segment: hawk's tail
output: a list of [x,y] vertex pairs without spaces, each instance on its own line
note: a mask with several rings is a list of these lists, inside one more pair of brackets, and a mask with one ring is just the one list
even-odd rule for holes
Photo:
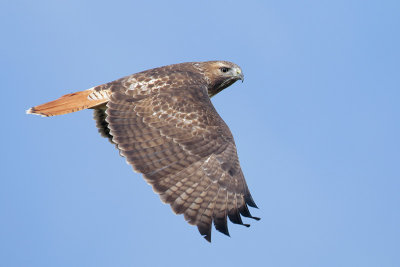
[[55,100],[33,107],[26,111],[27,114],[34,114],[41,115],[46,117],[65,114],[70,113],[97,106],[102,104],[108,102],[108,96],[107,92],[103,91],[94,91],[91,87],[91,89],[65,95]]

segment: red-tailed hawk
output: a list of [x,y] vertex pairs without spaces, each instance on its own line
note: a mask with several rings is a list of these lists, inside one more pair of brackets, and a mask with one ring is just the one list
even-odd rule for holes
[[234,63],[223,61],[211,61],[175,64],[148,70],[79,92],[65,95],[58,99],[29,109],[26,113],[47,116],[60,115],[90,108],[94,110],[94,119],[101,135],[105,137],[119,149],[120,153],[136,171],[142,173],[146,181],[152,185],[154,191],[159,194],[162,201],[171,205],[172,210],[178,214],[184,214],[184,218],[191,224],[197,226],[200,233],[206,240],[211,241],[211,227],[213,222],[217,230],[228,235],[227,216],[234,223],[249,226],[243,223],[240,215],[258,220],[250,214],[247,206],[256,207],[245,181],[239,162],[233,137],[228,127],[218,114],[209,99],[238,80],[244,80],[241,68]]

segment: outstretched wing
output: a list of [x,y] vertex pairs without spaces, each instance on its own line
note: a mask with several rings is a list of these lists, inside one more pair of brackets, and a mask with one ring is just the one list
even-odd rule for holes
[[250,215],[247,205],[256,207],[246,184],[240,167],[235,144],[229,129],[214,108],[207,94],[207,87],[192,82],[188,85],[172,86],[166,85],[146,94],[138,94],[139,89],[125,86],[111,88],[111,97],[107,104],[106,119],[111,134],[121,153],[133,167],[137,171],[143,174],[146,180],[160,196],[163,202],[170,204],[175,213],[182,214],[189,223],[196,226],[206,240],[211,241],[211,227],[213,221],[217,230],[229,236],[227,225],[227,216],[233,223],[250,226],[242,222],[240,214],[246,217],[257,218]]

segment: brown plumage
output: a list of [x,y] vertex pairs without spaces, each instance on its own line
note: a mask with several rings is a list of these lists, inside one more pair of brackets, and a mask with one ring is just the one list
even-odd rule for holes
[[136,171],[142,173],[147,182],[152,185],[154,191],[159,194],[162,201],[169,204],[175,213],[182,214],[189,223],[196,226],[206,240],[211,241],[211,225],[228,236],[227,217],[234,223],[249,226],[243,223],[240,215],[258,220],[259,218],[251,216],[247,206],[256,207],[245,181],[239,162],[233,137],[228,127],[215,110],[210,100],[211,97],[243,77],[241,69],[234,63],[223,61],[210,61],[175,64],[149,70],[128,76],[115,81],[73,94],[66,95],[54,101],[31,108],[26,112],[46,116],[64,114],[88,108],[95,109],[94,117],[101,135],[117,146],[121,154]]

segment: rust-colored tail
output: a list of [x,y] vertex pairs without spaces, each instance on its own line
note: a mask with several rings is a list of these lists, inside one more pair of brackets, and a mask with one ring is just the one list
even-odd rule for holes
[[31,108],[25,113],[30,114],[34,114],[41,115],[46,117],[65,114],[70,113],[97,106],[102,104],[108,102],[108,94],[105,92],[97,92],[91,89],[65,95],[53,101],[49,102]]

